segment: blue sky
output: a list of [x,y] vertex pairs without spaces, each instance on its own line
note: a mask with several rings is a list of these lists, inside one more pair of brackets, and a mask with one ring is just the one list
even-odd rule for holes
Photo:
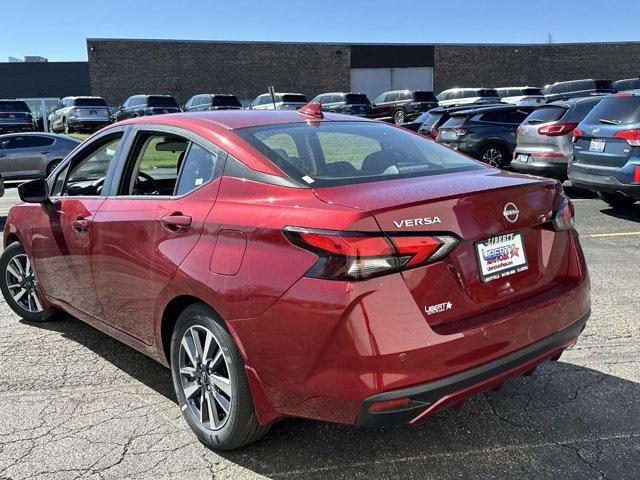
[[3,26],[0,30],[0,61],[7,61],[7,56],[41,55],[53,60],[86,60],[86,38],[166,38],[170,39],[353,42],[431,43],[545,43],[550,33],[554,42],[620,41],[639,40],[640,0],[618,0],[611,2],[610,13],[604,13],[608,2],[587,0],[581,2],[537,0],[531,2],[458,0],[451,2],[421,0],[234,0],[115,0],[82,2],[63,0],[3,0],[2,12]]

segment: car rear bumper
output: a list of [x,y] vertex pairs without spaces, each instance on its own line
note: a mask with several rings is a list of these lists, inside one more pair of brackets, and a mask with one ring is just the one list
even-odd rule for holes
[[611,193],[619,193],[636,199],[640,199],[640,184],[628,184],[620,182],[617,178],[608,174],[597,175],[599,174],[586,173],[582,171],[577,171],[574,167],[569,174],[569,178],[573,186],[590,190]]
[[[591,312],[589,310],[574,323],[560,331],[519,350],[472,369],[447,377],[412,387],[381,393],[363,400],[356,424],[363,426],[379,426],[402,423],[417,423],[441,408],[461,404],[469,395],[492,389],[499,388],[505,380],[516,375],[529,374],[542,362],[558,358],[565,349],[574,344],[585,327]],[[370,411],[370,408],[381,402],[393,402],[399,399],[409,399],[396,409],[392,407],[385,410]]]
[[68,125],[76,129],[94,129],[103,127],[108,125],[111,123],[111,119],[102,118],[70,118],[68,121]]
[[536,161],[524,163],[513,161],[511,161],[511,169],[517,172],[543,176],[559,179],[565,179],[567,176],[567,163]]
[[32,123],[8,123],[6,124],[0,124],[0,133],[24,132],[25,131],[33,131],[36,129]]

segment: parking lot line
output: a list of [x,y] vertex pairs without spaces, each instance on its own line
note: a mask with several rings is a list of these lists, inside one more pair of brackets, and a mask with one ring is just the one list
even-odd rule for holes
[[589,237],[594,238],[607,237],[628,236],[635,236],[640,235],[640,231],[635,231],[637,232],[626,232],[606,233],[590,234]]

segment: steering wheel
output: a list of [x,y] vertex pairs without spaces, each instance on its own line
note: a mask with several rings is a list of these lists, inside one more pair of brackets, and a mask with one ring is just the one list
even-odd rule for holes
[[134,189],[134,194],[138,193],[147,194],[152,194],[158,191],[158,186],[154,178],[145,172],[139,171],[137,175],[138,179],[143,179],[140,183],[136,182]]

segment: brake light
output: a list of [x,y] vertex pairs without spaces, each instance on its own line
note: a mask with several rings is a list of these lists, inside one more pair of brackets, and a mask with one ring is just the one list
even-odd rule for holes
[[445,235],[431,236],[422,234],[416,235],[388,236],[384,234],[307,229],[296,227],[286,227],[283,231],[286,238],[294,245],[317,254],[319,258],[317,262],[304,276],[310,277],[340,280],[357,280],[394,272],[427,264],[441,259],[457,245],[458,241],[455,237]]
[[567,123],[556,123],[550,124],[543,126],[538,129],[538,134],[548,136],[562,136],[571,132],[576,128],[578,124],[573,122]]
[[632,183],[636,184],[640,184],[640,165],[636,165],[634,168],[633,180]]
[[584,135],[584,132],[578,128],[577,127],[573,130],[572,137],[572,142],[575,143]]
[[574,219],[575,213],[573,204],[569,198],[563,195],[563,199],[559,207],[554,212],[551,222],[554,228],[554,230],[558,232],[568,230],[574,227]]
[[626,140],[628,144],[635,147],[640,146],[640,129],[632,129],[630,130],[624,130],[616,132],[613,137],[615,138],[622,139]]

